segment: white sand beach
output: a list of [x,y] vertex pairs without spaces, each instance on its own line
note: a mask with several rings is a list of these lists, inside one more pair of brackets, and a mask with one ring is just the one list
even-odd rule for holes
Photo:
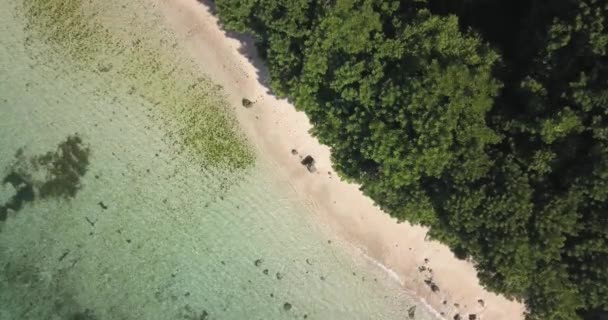
[[[278,175],[287,181],[310,207],[321,224],[326,224],[338,237],[350,243],[364,254],[393,271],[404,290],[425,301],[446,319],[452,319],[457,313],[467,320],[469,314],[475,314],[478,319],[523,319],[524,305],[489,292],[479,284],[473,263],[456,259],[447,247],[435,241],[429,241],[425,239],[427,229],[405,223],[398,223],[378,208],[358,190],[358,186],[341,181],[331,167],[329,150],[309,134],[310,125],[304,113],[298,112],[288,101],[276,99],[265,85],[267,75],[250,39],[226,33],[219,25],[208,4],[202,4],[194,0],[155,0],[178,35],[182,36],[188,45],[192,55],[204,67],[211,80],[223,86],[242,126],[251,142],[259,149],[261,155],[274,164]],[[300,156],[312,155],[316,161],[316,173],[310,173],[300,163]],[[439,291],[434,293],[424,281],[431,276]],[[256,102],[251,108],[242,108],[241,101],[244,97]],[[292,149],[296,149],[299,155],[292,155]],[[421,265],[426,270],[420,271]]]

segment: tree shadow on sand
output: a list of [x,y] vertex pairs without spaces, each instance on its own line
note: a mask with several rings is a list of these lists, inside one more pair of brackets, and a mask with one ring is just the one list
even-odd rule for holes
[[[253,36],[228,30],[218,20],[219,27],[224,33],[226,37],[233,39],[238,40],[240,44],[238,52],[247,58],[250,63],[255,67],[257,80],[259,82],[267,89],[266,93],[276,96],[273,92],[270,85],[271,79],[269,70],[256,45],[256,41]],[[217,11],[215,2],[211,0],[197,0],[208,12],[217,17]]]

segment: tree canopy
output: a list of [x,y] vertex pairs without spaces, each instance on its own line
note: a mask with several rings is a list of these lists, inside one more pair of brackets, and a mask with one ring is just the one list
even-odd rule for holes
[[269,65],[274,93],[294,99],[296,107],[306,112],[320,141],[331,147],[334,166],[343,178],[360,183],[363,191],[391,216],[430,227],[429,235],[449,245],[459,257],[472,257],[483,285],[492,290],[527,302],[529,319],[590,319],[608,311],[608,21],[608,2],[596,0],[539,1],[461,0],[420,0],[398,1],[362,0],[311,1],[307,0],[216,0],[220,20],[230,29],[252,33]]

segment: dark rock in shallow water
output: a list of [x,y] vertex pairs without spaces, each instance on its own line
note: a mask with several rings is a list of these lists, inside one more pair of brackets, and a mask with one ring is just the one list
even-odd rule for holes
[[469,314],[468,318],[470,319],[468,320],[475,320],[477,319],[476,314]]
[[411,320],[412,319],[415,317],[416,306],[413,306],[408,309],[408,316]]
[[286,302],[285,302],[283,306],[283,309],[286,311],[288,311],[292,309],[292,305],[290,303]]
[[311,173],[316,171],[315,165],[315,161],[313,157],[309,155],[307,155],[301,162],[302,165],[306,166],[306,167],[310,173],[311,171]]
[[261,259],[257,259],[254,261],[254,265],[257,267],[261,266],[261,265],[263,261],[263,259],[259,258]]
[[453,318],[453,320],[461,320],[461,318],[460,314],[456,314]]

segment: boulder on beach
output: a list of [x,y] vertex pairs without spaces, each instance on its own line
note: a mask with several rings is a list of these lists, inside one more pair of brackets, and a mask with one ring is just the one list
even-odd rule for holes
[[254,103],[250,100],[246,98],[243,98],[242,101],[242,105],[247,108],[251,107],[253,104]]
[[315,161],[313,157],[309,155],[307,155],[301,162],[302,165],[306,166],[306,167],[310,173],[311,171],[311,173],[316,171],[315,165]]

